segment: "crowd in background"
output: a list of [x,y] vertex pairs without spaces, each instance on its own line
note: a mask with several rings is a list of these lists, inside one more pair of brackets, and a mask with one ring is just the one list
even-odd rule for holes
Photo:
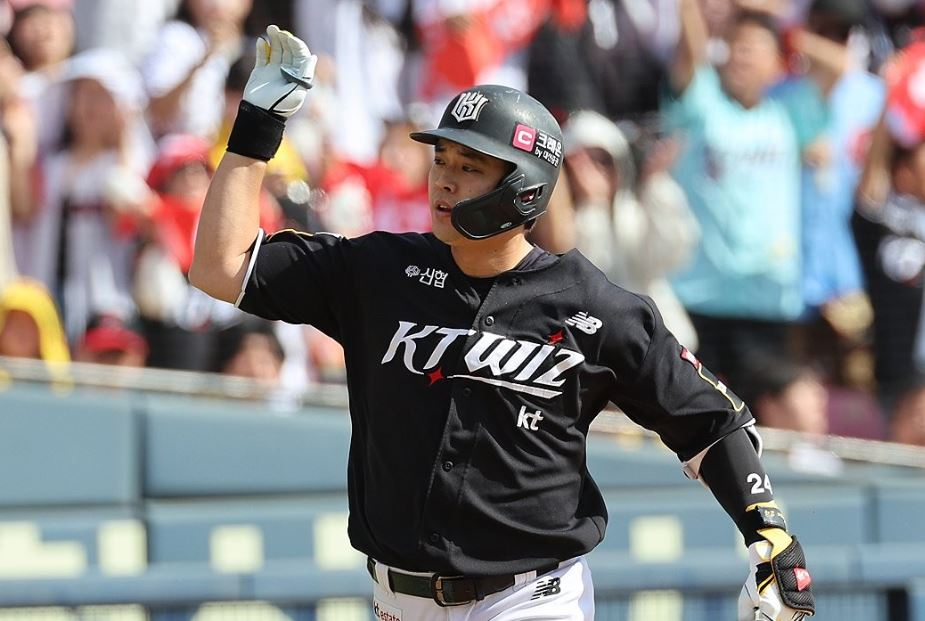
[[373,230],[428,231],[430,219],[426,188],[431,148],[409,140],[408,132],[435,124],[451,95],[477,83],[500,83],[526,90],[550,108],[563,125],[566,163],[548,213],[530,233],[534,242],[558,253],[576,246],[617,284],[653,297],[676,337],[751,405],[761,424],[817,434],[831,433],[925,445],[925,314],[921,313],[925,272],[925,35],[925,1],[904,0],[275,0],[0,0],[0,272],[0,355],[215,372],[251,377],[298,392],[313,382],[344,381],[340,346],[310,327],[257,321],[187,285],[198,214],[212,173],[220,160],[253,61],[254,39],[272,22],[301,35],[320,59],[306,107],[287,123],[286,139],[268,169],[261,205],[261,227],[332,231],[353,237]]

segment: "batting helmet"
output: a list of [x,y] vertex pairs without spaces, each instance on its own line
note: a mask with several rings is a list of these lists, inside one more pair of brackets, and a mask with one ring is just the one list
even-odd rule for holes
[[452,211],[451,222],[457,230],[470,239],[482,239],[504,232],[544,213],[557,180],[562,160],[562,139],[560,127],[550,112],[537,100],[516,89],[495,85],[483,85],[470,88],[453,99],[447,107],[437,129],[410,133],[411,139],[434,145],[441,137],[511,164],[513,168],[495,189],[483,195],[456,203]]

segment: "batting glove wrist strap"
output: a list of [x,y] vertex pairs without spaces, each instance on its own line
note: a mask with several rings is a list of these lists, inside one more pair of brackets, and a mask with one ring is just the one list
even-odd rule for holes
[[736,524],[745,539],[746,547],[763,539],[758,531],[769,528],[777,528],[786,531],[787,527],[783,513],[774,502],[769,503],[758,503],[750,507],[739,519]]
[[228,140],[227,151],[258,160],[267,161],[273,158],[282,141],[285,124],[285,118],[261,108],[247,101],[241,101],[236,119]]

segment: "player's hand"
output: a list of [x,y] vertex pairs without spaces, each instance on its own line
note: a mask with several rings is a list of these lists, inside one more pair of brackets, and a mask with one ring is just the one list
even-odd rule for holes
[[289,32],[280,30],[276,25],[269,25],[265,37],[258,38],[256,46],[256,64],[245,87],[243,99],[253,105],[281,116],[288,117],[295,113],[303,104],[307,91],[312,85],[317,56],[312,55],[304,42]]
[[815,607],[810,574],[806,569],[804,553],[798,541],[781,528],[767,528],[757,532],[762,538],[748,547],[750,571],[738,600],[738,621],[800,621],[814,614]]

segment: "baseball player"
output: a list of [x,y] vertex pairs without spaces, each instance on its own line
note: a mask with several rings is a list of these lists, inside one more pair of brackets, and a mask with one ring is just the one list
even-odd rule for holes
[[250,76],[224,157],[215,174],[202,212],[190,278],[195,286],[250,313],[270,319],[312,324],[341,343],[345,351],[353,432],[348,467],[351,544],[368,557],[376,617],[381,620],[459,620],[593,619],[593,589],[585,555],[603,539],[608,516],[600,492],[586,469],[586,439],[591,421],[608,402],[616,403],[634,421],[654,431],[678,455],[688,476],[703,480],[744,535],[751,568],[740,598],[739,619],[798,621],[815,610],[801,545],[788,532],[760,459],[749,409],[668,332],[651,301],[613,285],[576,250],[557,257],[529,244],[524,233],[546,209],[562,164],[561,130],[547,109],[523,92],[500,86],[476,86],[461,93],[449,103],[437,129],[413,133],[412,138],[435,146],[429,180],[433,233],[374,233],[354,239],[286,230],[269,235],[258,229],[258,195],[266,164],[280,143],[286,119],[300,108],[311,85],[316,59],[300,39],[271,25],[257,44],[257,65]]

